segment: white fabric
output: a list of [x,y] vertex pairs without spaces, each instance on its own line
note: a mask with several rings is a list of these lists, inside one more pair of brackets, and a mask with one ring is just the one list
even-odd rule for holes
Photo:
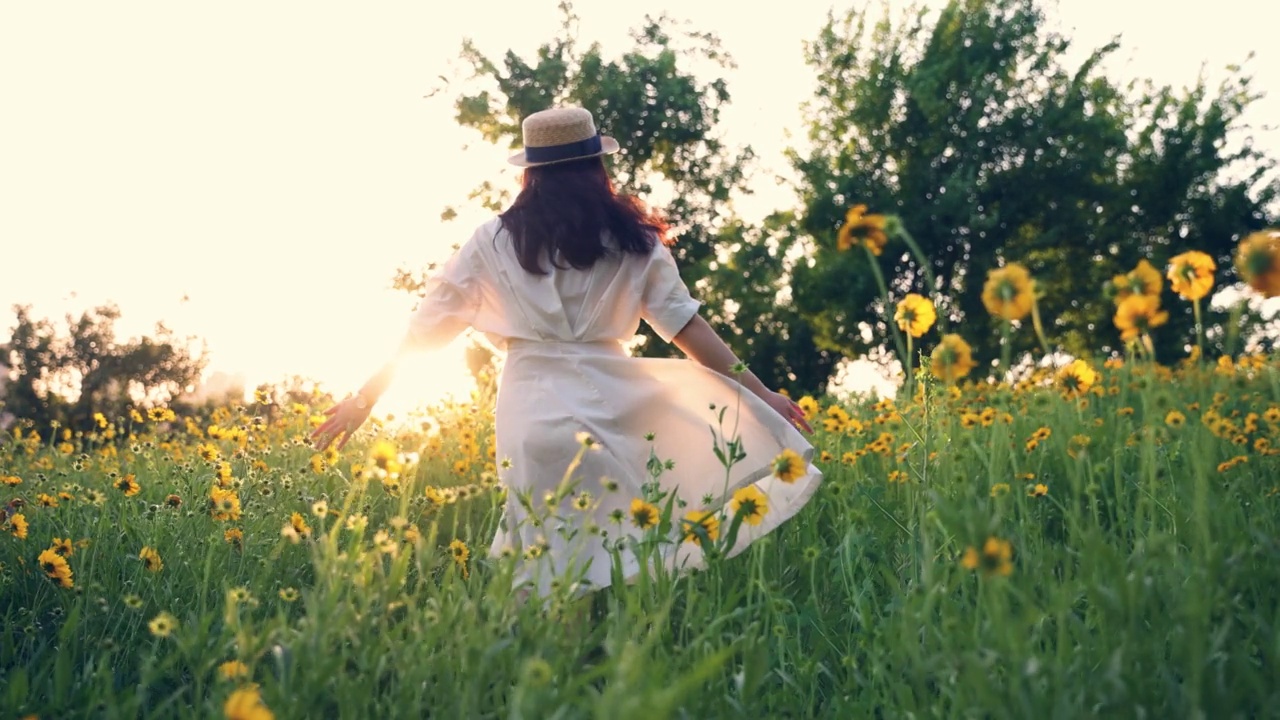
[[[767,496],[768,510],[760,526],[743,525],[732,555],[795,514],[818,488],[822,473],[810,463],[814,449],[792,425],[738,383],[688,360],[628,357],[621,343],[632,340],[643,318],[663,340],[671,340],[695,314],[701,304],[691,297],[667,248],[658,243],[650,255],[611,253],[586,271],[550,267],[547,275],[528,274],[520,265],[499,217],[483,224],[431,280],[409,327],[423,347],[441,347],[469,326],[483,333],[497,349],[507,351],[496,407],[497,459],[511,461],[498,475],[509,491],[502,525],[490,548],[493,555],[540,545],[549,549],[535,560],[521,560],[518,579],[545,594],[555,577],[577,570],[575,578],[594,588],[611,584],[612,560],[601,538],[644,537],[630,520],[631,499],[643,496],[650,454],[675,465],[656,480],[661,492],[674,493],[687,505],[672,514],[677,518],[694,509],[725,510],[720,533],[728,532],[731,516],[726,506],[734,490],[753,483]],[[722,436],[738,437],[747,456],[728,473],[713,452],[713,433],[724,409]],[[789,485],[772,477],[771,460],[786,447],[798,452],[808,465],[807,474]],[[544,499],[558,488],[581,446],[576,435],[586,431],[600,446],[585,453],[570,479],[574,490],[550,510]],[[675,535],[664,557],[671,566],[698,565],[703,550]],[[571,506],[575,493],[584,490],[593,496],[593,508],[584,512]],[[622,552],[622,575],[630,578],[640,567],[633,553]],[[610,518],[618,508],[627,516],[619,524]],[[617,482],[618,490],[607,491],[603,477]],[[603,534],[589,532],[592,522]]]

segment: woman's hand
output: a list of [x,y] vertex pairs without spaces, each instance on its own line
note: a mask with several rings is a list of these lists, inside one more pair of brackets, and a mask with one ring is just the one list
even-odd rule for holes
[[336,439],[340,438],[337,448],[341,449],[345,446],[355,432],[370,415],[371,407],[367,402],[363,408],[357,406],[357,398],[350,396],[324,412],[330,417],[312,433],[312,438],[317,449],[324,450]]
[[761,397],[772,408],[794,425],[807,433],[812,433],[812,429],[805,416],[804,412],[797,403],[782,394],[772,391],[767,391]]

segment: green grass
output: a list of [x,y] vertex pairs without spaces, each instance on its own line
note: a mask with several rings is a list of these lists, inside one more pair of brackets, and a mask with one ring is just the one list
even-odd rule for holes
[[[303,438],[307,417],[276,406],[262,428],[249,422],[264,406],[222,410],[212,423],[245,430],[243,440],[196,438],[182,428],[120,422],[118,455],[99,433],[34,443],[9,437],[0,444],[0,476],[16,476],[22,484],[0,486],[0,500],[25,499],[26,539],[0,535],[0,717],[216,717],[238,682],[219,678],[220,663],[244,661],[266,705],[278,718],[366,717],[637,717],[1262,717],[1278,713],[1280,653],[1280,464],[1267,443],[1280,444],[1280,367],[1271,361],[1227,373],[1130,367],[1104,371],[1095,392],[1074,399],[1034,381],[1016,389],[982,386],[954,393],[935,385],[913,404],[849,407],[851,430],[836,416],[815,436],[827,481],[806,510],[744,554],[695,573],[616,586],[580,602],[558,597],[545,608],[517,602],[511,591],[511,562],[485,558],[501,496],[484,475],[491,423],[483,409],[445,408],[438,435],[402,432],[386,439],[423,457],[394,496],[376,478],[352,484],[352,462],[368,465],[368,446],[355,447],[317,472]],[[215,444],[239,486],[243,517],[236,523],[214,521],[206,507],[217,466],[197,457],[200,442]],[[75,588],[62,589],[46,578],[35,559],[57,537],[89,541],[69,558]],[[295,511],[306,517],[312,536],[294,544],[280,533]],[[1008,574],[982,552],[990,537],[1010,543]],[[164,611],[180,622],[170,637],[153,637],[147,622]],[[113,487],[111,474],[135,474],[142,491],[131,498]],[[137,556],[143,545],[160,551],[164,570],[149,573]],[[457,538],[471,547],[466,576],[447,548]],[[435,503],[424,496],[426,486],[466,488]],[[70,493],[55,509],[37,505],[38,493]],[[345,530],[345,518],[355,511],[368,516],[363,531]],[[243,550],[223,540],[231,526],[243,529]],[[310,506],[323,497],[333,512],[318,520]],[[1165,424],[1172,408],[1187,416],[1181,428]],[[969,547],[980,565],[973,571],[962,562]],[[251,600],[228,600],[232,588],[244,588]],[[280,598],[285,587],[300,591],[296,602]],[[90,488],[105,496],[100,505],[86,501]],[[171,492],[183,500],[177,510],[164,505]]]

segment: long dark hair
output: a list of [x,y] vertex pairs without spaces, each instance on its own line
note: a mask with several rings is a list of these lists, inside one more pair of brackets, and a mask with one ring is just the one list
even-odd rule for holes
[[621,252],[643,254],[651,253],[655,240],[667,243],[665,222],[636,198],[616,192],[600,156],[559,163],[529,167],[524,170],[521,191],[512,204],[501,216],[503,226],[511,235],[519,263],[526,272],[542,275],[548,272],[543,263],[544,257],[556,268],[588,269],[609,251],[604,242],[605,233],[612,237]]

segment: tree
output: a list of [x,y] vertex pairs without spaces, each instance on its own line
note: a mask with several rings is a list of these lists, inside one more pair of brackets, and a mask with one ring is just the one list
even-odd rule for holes
[[[1185,92],[1149,85],[1120,87],[1100,73],[1099,64],[1118,46],[1114,42],[1092,52],[1080,65],[1071,68],[1065,59],[1070,40],[1045,30],[1043,13],[1035,0],[951,0],[935,15],[913,11],[894,22],[887,11],[874,21],[865,7],[829,20],[807,50],[807,60],[824,82],[806,110],[811,151],[791,153],[804,209],[795,231],[814,243],[813,263],[798,265],[792,281],[797,304],[821,346],[855,357],[886,345],[889,330],[865,253],[838,252],[834,240],[848,206],[864,202],[875,212],[899,214],[933,268],[933,288],[904,246],[892,246],[878,259],[895,302],[908,292],[932,293],[943,318],[962,325],[982,362],[997,356],[998,324],[984,311],[980,296],[986,271],[1010,260],[1027,264],[1045,292],[1041,305],[1051,339],[1068,352],[1085,355],[1122,345],[1111,322],[1112,303],[1098,292],[1106,280],[1146,258],[1162,269],[1170,256],[1187,249],[1203,250],[1218,259],[1220,281],[1230,278],[1230,253],[1241,234],[1265,225],[1265,207],[1277,197],[1277,184],[1263,179],[1275,164],[1245,142],[1235,145],[1243,112],[1256,97],[1239,70],[1214,91],[1202,80]],[[1177,357],[1193,334],[1190,308],[1176,300],[1166,287],[1163,303],[1174,317],[1156,336],[1158,357]],[[1030,332],[1015,333],[1015,351],[1029,351],[1036,342]]]
[[[473,75],[455,102],[458,123],[478,131],[486,141],[515,148],[521,144],[521,120],[529,114],[559,104],[575,104],[591,109],[599,126],[619,141],[621,152],[606,158],[619,190],[644,198],[670,221],[677,241],[673,249],[685,280],[704,303],[707,316],[762,379],[779,387],[810,388],[823,384],[835,359],[815,347],[806,325],[798,324],[791,308],[778,305],[779,292],[786,296],[782,261],[791,241],[771,228],[747,227],[735,215],[732,204],[734,195],[747,192],[746,172],[754,156],[750,148],[728,148],[715,134],[720,111],[730,98],[724,79],[701,80],[689,67],[729,68],[733,63],[713,34],[683,30],[670,17],[648,18],[632,35],[633,47],[616,59],[606,57],[598,43],[580,49],[575,38],[577,19],[568,3],[560,4],[564,19],[558,35],[539,47],[533,60],[508,51],[499,62],[484,55],[471,42],[464,42],[461,55]],[[486,183],[469,196],[497,212],[510,196]],[[422,287],[423,273],[401,269],[392,286],[416,294]],[[648,355],[668,355],[673,351],[642,327],[649,339],[639,351]],[[453,217],[451,208],[442,217]]]
[[207,360],[203,351],[196,356],[163,325],[158,325],[154,336],[121,341],[116,338],[115,323],[121,315],[118,308],[109,304],[86,311],[77,318],[67,315],[65,335],[48,319],[33,319],[30,306],[15,306],[16,321],[8,344],[2,348],[11,367],[11,379],[4,389],[4,409],[18,418],[34,420],[37,428],[47,428],[53,420],[68,428],[91,429],[94,414],[99,412],[110,419],[122,417],[131,404],[165,402],[176,397],[198,379]]

